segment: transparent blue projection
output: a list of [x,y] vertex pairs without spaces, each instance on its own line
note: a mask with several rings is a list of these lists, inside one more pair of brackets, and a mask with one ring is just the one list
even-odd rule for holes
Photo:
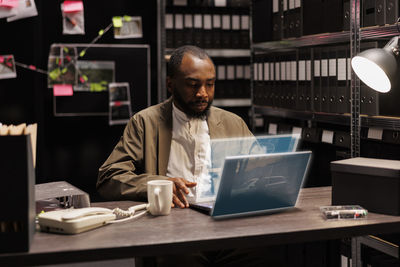
[[296,152],[228,157],[225,159],[220,187],[216,199],[212,215],[216,217],[221,217],[243,214],[268,213],[290,208],[295,206],[297,201],[299,192],[303,185],[309,164],[311,155],[310,151]]
[[211,166],[209,170],[210,181],[208,181],[209,185],[209,190],[199,190],[200,195],[197,196],[197,201],[208,200],[216,195],[218,188],[222,170],[225,158],[229,156],[264,154],[288,152],[296,151],[300,137],[300,135],[272,135],[268,136],[263,136],[234,138],[214,139],[211,140]]

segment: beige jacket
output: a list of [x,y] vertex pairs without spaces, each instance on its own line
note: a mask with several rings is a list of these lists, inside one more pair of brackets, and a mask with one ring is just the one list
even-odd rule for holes
[[[135,114],[128,123],[120,140],[108,158],[100,168],[96,187],[100,195],[105,198],[111,200],[129,199],[132,200],[145,200],[147,197],[147,181],[158,179],[167,179],[166,174],[170,150],[172,134],[172,99],[170,98],[164,102],[154,106],[145,109]],[[243,120],[233,113],[212,106],[207,121],[211,139],[230,137],[247,136],[251,136],[252,134]]]

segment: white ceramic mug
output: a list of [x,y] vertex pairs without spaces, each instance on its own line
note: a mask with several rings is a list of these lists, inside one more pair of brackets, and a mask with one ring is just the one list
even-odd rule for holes
[[172,201],[173,191],[173,182],[168,180],[153,180],[147,182],[147,194],[149,205],[148,203],[148,208],[149,212],[153,215],[166,215],[170,214]]

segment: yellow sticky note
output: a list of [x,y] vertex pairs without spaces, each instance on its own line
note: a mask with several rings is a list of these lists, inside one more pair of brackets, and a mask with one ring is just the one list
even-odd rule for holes
[[98,34],[100,35],[100,36],[104,34],[104,30],[100,30]]
[[114,27],[118,28],[122,27],[122,18],[120,16],[116,16],[112,18],[113,24]]
[[79,56],[82,57],[84,56],[86,52],[84,51],[86,50],[84,50],[80,52]]
[[126,21],[131,21],[131,17],[126,15],[122,18]]
[[69,70],[67,68],[63,68],[61,71],[62,74],[64,74]]
[[57,68],[53,70],[49,73],[50,78],[53,80],[57,79],[61,74],[61,72],[59,68]]

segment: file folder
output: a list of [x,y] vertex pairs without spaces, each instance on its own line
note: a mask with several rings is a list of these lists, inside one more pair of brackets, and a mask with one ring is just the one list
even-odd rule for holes
[[376,7],[375,3],[378,1],[374,0],[363,0],[362,7],[362,14],[361,19],[362,17],[362,24],[360,24],[364,27],[377,25],[376,18]]

